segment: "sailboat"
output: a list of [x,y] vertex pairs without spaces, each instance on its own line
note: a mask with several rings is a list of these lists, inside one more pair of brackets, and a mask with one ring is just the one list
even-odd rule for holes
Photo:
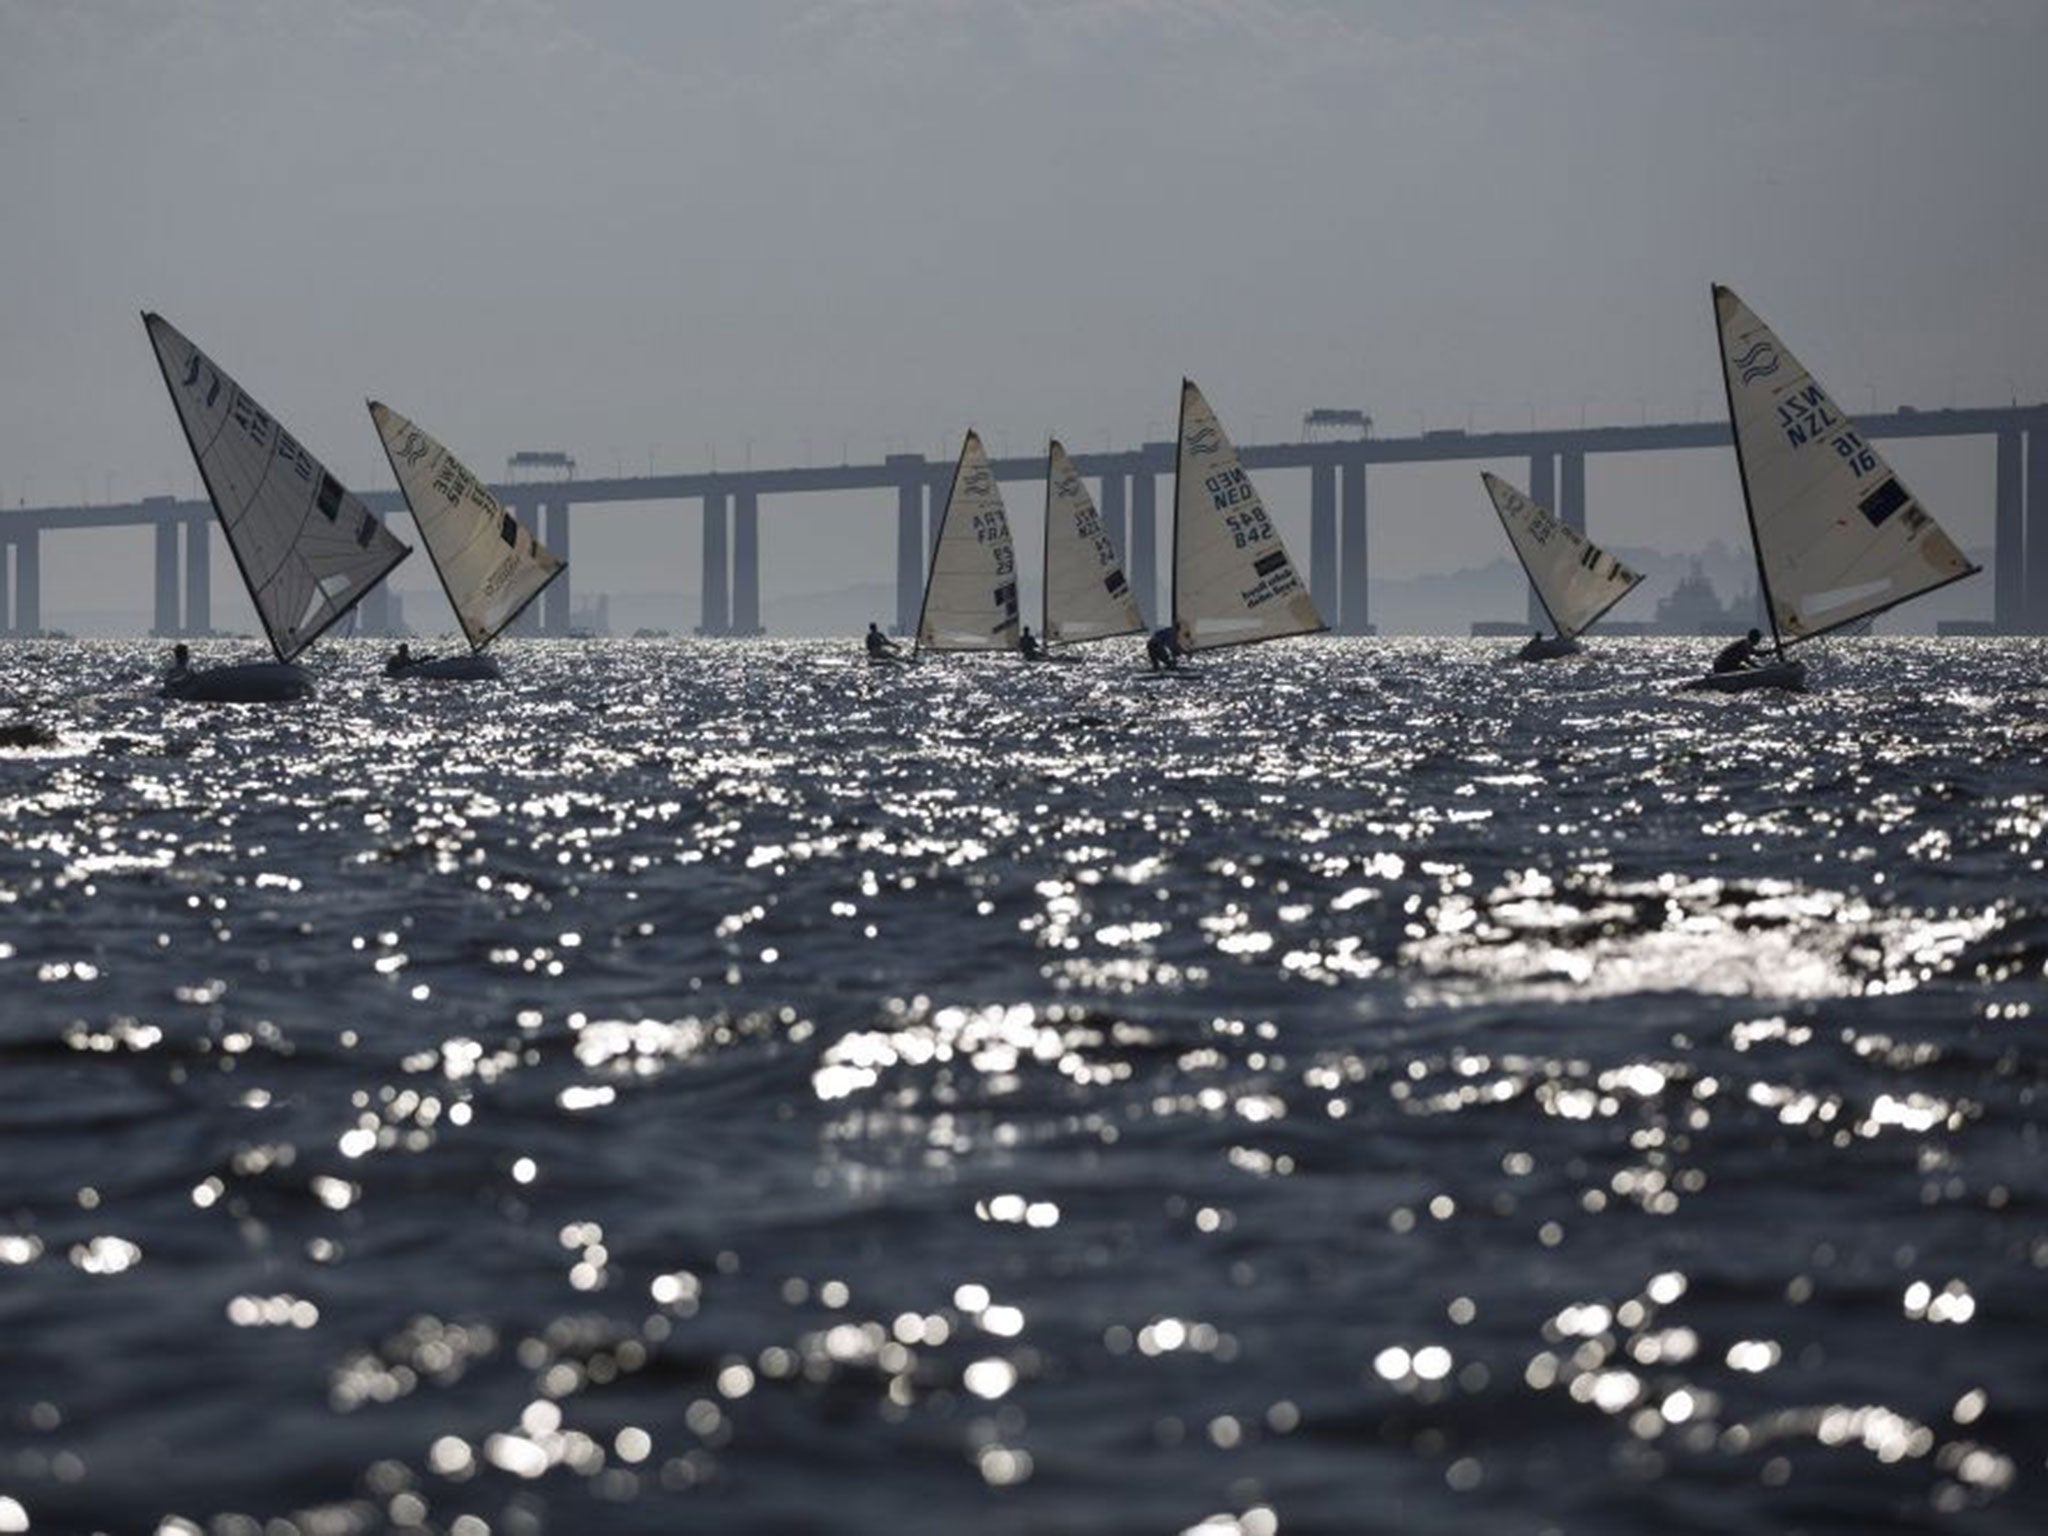
[[1172,624],[1178,649],[1190,653],[1317,632],[1327,627],[1289,557],[1283,541],[1208,402],[1194,383],[1184,378],[1180,408],[1172,544]]
[[970,429],[963,442],[933,548],[915,639],[916,651],[1015,651],[1019,637],[1019,606],[1013,541],[994,473],[978,435]]
[[1857,623],[1921,594],[1951,584],[1978,571],[1817,381],[1774,333],[1731,289],[1715,284],[1713,298],[1732,432],[1776,660],[1766,665],[1710,675],[1686,687],[1729,692],[1761,687],[1803,688],[1807,669],[1786,647]]
[[411,551],[207,355],[156,313],[145,312],[142,317],[178,416],[225,537],[275,653],[276,661],[192,669],[182,648],[163,688],[167,697],[212,702],[270,702],[310,695],[312,680],[295,660],[315,638],[333,626]]
[[1058,439],[1050,441],[1047,458],[1041,634],[1047,646],[1081,643],[1143,632],[1145,623],[1114,545],[1080,475]]
[[1545,660],[1575,654],[1582,649],[1577,638],[1643,580],[1642,575],[1626,567],[1511,484],[1488,472],[1482,472],[1482,481],[1495,510],[1555,631],[1551,637],[1534,636],[1517,655],[1524,660]]
[[566,560],[543,546],[506,510],[483,483],[444,446],[410,420],[380,402],[370,401],[367,408],[439,579],[471,649],[467,655],[395,663],[386,669],[394,676],[448,680],[490,679],[500,675],[496,661],[484,651],[552,581],[566,571]]

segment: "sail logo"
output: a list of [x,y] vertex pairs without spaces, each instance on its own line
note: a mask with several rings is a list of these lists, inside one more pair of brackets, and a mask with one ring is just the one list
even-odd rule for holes
[[1218,427],[1212,424],[1198,428],[1189,435],[1187,441],[1188,451],[1197,455],[1211,455],[1221,448],[1221,433]]
[[1078,473],[1068,473],[1057,482],[1055,488],[1056,495],[1064,499],[1079,499],[1082,494],[1082,486]]
[[976,470],[965,477],[962,483],[964,491],[969,495],[982,496],[989,494],[992,488],[992,478],[988,471]]
[[407,432],[403,445],[398,450],[398,456],[406,461],[408,465],[415,465],[426,456],[429,450],[421,434],[415,430]]
[[187,374],[183,382],[184,387],[191,389],[195,387],[203,365],[210,381],[210,386],[206,394],[205,403],[210,408],[214,405],[221,391],[221,376],[209,364],[205,364],[202,356],[195,352],[189,364]]
[[1774,347],[1768,340],[1756,342],[1744,353],[1733,359],[1741,383],[1747,385],[1760,378],[1768,377],[1777,373],[1781,365],[1781,360]]

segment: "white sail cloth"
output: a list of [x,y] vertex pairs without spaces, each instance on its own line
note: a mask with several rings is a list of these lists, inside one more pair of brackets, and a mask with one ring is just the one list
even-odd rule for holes
[[1203,395],[1192,381],[1183,380],[1176,472],[1173,553],[1173,618],[1182,649],[1192,652],[1316,632],[1326,627],[1235,450]]
[[1574,639],[1644,579],[1642,575],[1625,566],[1511,484],[1490,473],[1481,472],[1485,488],[1539,598],[1561,636]]
[[565,568],[565,560],[543,546],[509,513],[481,481],[443,445],[409,419],[374,400],[368,406],[396,478],[471,649],[480,652]]
[[1042,634],[1046,644],[1075,643],[1143,632],[1144,621],[1113,542],[1080,475],[1060,443],[1054,439],[1048,448]]
[[1793,643],[1847,625],[1977,570],[1789,349],[1732,290],[1716,285],[1714,303],[1732,425],[1762,578],[1773,625],[1781,643]]
[[1014,546],[995,476],[977,433],[968,431],[961,450],[933,549],[916,638],[918,648],[946,651],[1015,649],[1019,638],[1019,610]]
[[218,519],[277,657],[289,663],[411,552],[266,411],[198,347],[157,314],[144,313],[144,322],[182,425]]

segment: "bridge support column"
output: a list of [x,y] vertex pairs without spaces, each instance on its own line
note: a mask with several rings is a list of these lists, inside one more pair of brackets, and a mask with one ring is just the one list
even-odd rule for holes
[[732,561],[732,630],[741,637],[752,637],[762,633],[760,618],[759,544],[758,499],[754,491],[735,492]]
[[704,495],[702,511],[701,620],[697,633],[709,637],[723,637],[731,632],[729,553],[730,498],[723,491]]
[[1311,469],[1311,522],[1308,576],[1311,598],[1325,619],[1335,624],[1340,616],[1337,600],[1338,576],[1337,467],[1333,464],[1316,464]]
[[1998,432],[1996,439],[1995,479],[1993,628],[1999,634],[2020,634],[2032,629],[2027,577],[2029,573],[2026,545],[2028,507],[2022,480],[2022,433],[2014,430]]
[[[928,569],[931,555],[937,544],[952,486],[952,466],[946,466],[928,481],[926,495],[926,514],[924,528],[923,561]],[[924,577],[920,572],[920,584]]]
[[212,632],[210,604],[211,544],[212,527],[208,520],[194,519],[184,524],[184,607],[182,632],[191,636],[206,636]]
[[1127,475],[1121,471],[1111,471],[1102,476],[1100,516],[1115,549],[1119,563],[1123,562],[1130,547],[1127,494]]
[[13,598],[13,581],[10,573],[11,541],[0,539],[0,636],[14,635]]
[[1565,526],[1583,535],[1586,529],[1585,490],[1585,456],[1581,451],[1567,451],[1560,456],[1559,516]]
[[152,635],[162,638],[175,638],[183,632],[179,600],[179,530],[176,522],[161,520],[154,525],[155,554],[154,577],[154,612]]
[[566,636],[573,630],[572,576],[566,565],[571,558],[571,509],[569,504],[557,502],[547,507],[541,539],[542,544],[566,563],[564,570],[555,577],[538,600],[544,607],[542,626],[546,632]]
[[911,635],[918,627],[918,606],[924,602],[924,481],[906,474],[897,484],[897,635]]
[[[363,637],[378,638],[391,636],[396,628],[393,594],[388,574],[360,599],[353,631]],[[345,618],[332,633],[346,633],[350,626]],[[381,527],[387,523],[383,514],[372,513]],[[188,567],[188,584],[191,575]]]
[[[1362,457],[1341,465],[1340,543],[1341,576],[1338,597],[1338,612],[1334,617],[1340,632],[1349,635],[1371,634],[1368,590],[1369,578],[1367,464]],[[1334,616],[1326,611],[1325,618],[1330,619]]]
[[2048,424],[2038,420],[2027,433],[2025,503],[2026,593],[2029,633],[2048,636]]
[[1131,538],[1126,574],[1135,593],[1144,620],[1156,628],[1167,622],[1160,605],[1157,571],[1158,527],[1156,477],[1147,461],[1133,474],[1130,495]]
[[40,528],[28,527],[16,533],[13,543],[13,597],[10,629],[22,637],[35,637],[42,632],[40,606]]
[[[1555,478],[1556,456],[1549,454],[1536,454],[1530,458],[1528,495],[1531,500],[1547,509],[1556,509]],[[1549,623],[1547,614],[1532,583],[1527,592],[1527,610],[1529,623],[1538,630],[1546,629]],[[1581,477],[1584,471],[1581,460]]]

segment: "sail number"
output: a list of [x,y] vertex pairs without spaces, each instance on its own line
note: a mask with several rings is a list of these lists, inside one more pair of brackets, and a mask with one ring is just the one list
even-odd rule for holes
[[974,514],[972,525],[978,543],[992,548],[998,575],[1008,575],[1014,570],[1014,552],[1005,521],[999,512]]

